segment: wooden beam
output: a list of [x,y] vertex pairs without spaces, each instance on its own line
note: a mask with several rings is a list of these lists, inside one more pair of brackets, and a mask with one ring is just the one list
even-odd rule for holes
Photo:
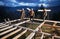
[[3,35],[11,31],[12,31],[18,27],[14,27],[14,28],[8,30],[4,32],[0,33],[0,35]]
[[[35,34],[35,32],[33,32],[25,39],[32,39]],[[37,28],[41,28],[41,27],[45,22],[41,23],[35,30],[36,31],[40,30]]]
[[9,34],[1,38],[1,39],[5,39],[14,34],[22,30],[22,28],[21,28],[19,29],[18,29],[13,32],[12,32]]
[[18,26],[19,25],[30,21],[31,20],[26,20],[28,21],[21,22],[17,24],[14,24]]
[[0,31],[2,31],[13,27],[14,26],[10,26],[3,29],[0,29]]
[[35,34],[33,31],[26,39],[32,39],[32,38]]
[[23,34],[27,32],[27,30],[24,31],[13,38],[13,39],[17,39],[23,35]]
[[55,37],[60,39],[60,36],[53,36]]
[[41,37],[41,39],[43,39],[44,36],[44,32]]
[[[37,10],[40,11],[45,11],[43,10]],[[50,10],[44,10],[47,11],[52,11]]]
[[0,26],[0,28],[7,27],[9,25],[3,25],[5,26]]

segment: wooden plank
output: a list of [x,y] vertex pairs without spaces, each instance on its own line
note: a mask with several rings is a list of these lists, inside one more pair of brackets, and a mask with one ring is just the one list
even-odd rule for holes
[[51,35],[51,34],[43,32],[40,33],[47,35]]
[[[33,32],[25,39],[32,39],[35,34],[35,32]],[[41,23],[35,30],[36,31],[38,31],[38,28],[42,28],[41,27],[45,22]]]
[[12,31],[18,27],[14,27],[14,28],[8,30],[4,32],[0,33],[0,35],[3,35],[11,31]]
[[54,39],[54,36],[52,36],[52,39]]
[[23,35],[23,34],[27,32],[27,30],[24,31],[13,38],[13,39],[17,39]]
[[60,36],[55,36],[53,37],[60,38]]
[[[47,8],[45,11],[51,11],[50,9],[47,10]],[[37,10],[39,11],[43,11],[45,10]]]
[[53,26],[57,26],[55,25],[58,23],[54,22]]
[[1,39],[5,39],[14,34],[22,30],[22,28],[18,29],[16,31],[12,32],[9,34],[1,38]]
[[36,31],[38,31],[38,28],[41,28],[42,26],[45,22],[45,21],[41,23],[35,30]]
[[[29,20],[20,23],[18,23],[14,25],[19,25],[25,23],[25,22],[29,22]],[[0,28],[2,28],[3,26],[1,27]],[[8,25],[5,25],[8,26]],[[4,26],[5,27],[5,26]]]
[[14,26],[10,26],[3,29],[0,29],[0,31],[2,31],[13,27]]
[[6,26],[1,26],[0,28],[7,27],[9,25],[4,25]]
[[[20,21],[22,19],[18,19],[14,20],[8,21],[5,23],[14,22],[18,20]],[[0,24],[4,24],[2,23],[0,23]],[[25,17],[24,19],[26,19]]]
[[56,28],[60,28],[60,26],[46,26],[49,27]]
[[43,33],[40,39],[43,39],[44,35]]
[[8,21],[5,23],[14,22],[18,20],[20,21],[22,19],[19,19],[15,20]]
[[1,28],[1,26],[5,26],[5,24],[1,23],[0,26]]
[[28,28],[20,26],[18,26],[24,29],[30,30],[31,31],[35,31],[32,29]]
[[32,38],[35,34],[33,31],[26,39],[32,39]]
[[53,22],[60,23],[60,21],[56,21],[48,20],[44,20],[47,22]]
[[[44,20],[47,22],[53,22],[60,23],[60,21],[56,21],[50,20]],[[43,21],[43,19],[33,19],[36,20]]]
[[17,26],[26,22],[29,22],[31,20],[27,20],[27,21],[20,22],[20,23],[14,25],[18,25]]

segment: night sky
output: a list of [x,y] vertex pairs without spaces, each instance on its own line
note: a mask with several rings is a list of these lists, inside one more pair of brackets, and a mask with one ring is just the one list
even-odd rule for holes
[[36,6],[40,6],[42,3],[45,7],[56,6],[60,6],[60,0],[0,0],[0,7],[1,5],[4,6],[12,7],[23,6],[33,6],[31,5]]

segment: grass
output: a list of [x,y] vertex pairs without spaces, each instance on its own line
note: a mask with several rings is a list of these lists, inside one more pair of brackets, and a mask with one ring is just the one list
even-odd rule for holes
[[50,25],[44,25],[41,27],[43,32],[50,33],[52,33],[55,29],[50,27],[48,26]]
[[36,29],[39,25],[40,24],[28,23],[23,23],[25,24],[21,24],[20,26],[27,27],[27,28]]
[[17,39],[25,39],[31,32],[32,31],[28,31],[20,37]]
[[43,25],[41,28],[43,32],[50,33],[51,34],[55,33],[55,34],[60,36],[60,28],[57,28],[49,27],[49,25]]

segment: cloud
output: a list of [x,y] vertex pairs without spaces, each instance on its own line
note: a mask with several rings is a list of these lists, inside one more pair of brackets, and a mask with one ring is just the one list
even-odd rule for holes
[[6,0],[10,2],[15,2],[16,4],[16,0]]
[[4,2],[0,1],[0,5],[4,5]]
[[22,6],[36,6],[38,4],[34,3],[28,3],[20,2],[19,5]]
[[36,3],[40,1],[38,0],[15,0],[18,2],[25,2],[28,3],[26,2],[31,3]]
[[52,1],[53,0],[40,0],[40,2]]
[[[39,5],[37,6],[41,6],[41,2],[40,4],[36,3],[33,3],[21,2],[20,3],[15,1],[15,0],[13,1],[15,2],[11,2],[13,0],[10,0],[10,2],[5,2],[0,1],[0,5],[7,6],[12,7],[23,6],[34,6],[32,7]],[[43,6],[47,7],[48,5],[43,3]],[[6,5],[4,5],[4,4],[5,4]]]
[[[0,7],[1,5],[4,6],[14,7],[21,6],[34,6],[32,7],[37,6],[41,6],[42,3],[45,7],[50,6],[55,6],[60,5],[60,0],[59,1],[57,0],[53,1],[55,0],[39,0],[40,1],[45,1],[43,2],[38,2],[37,1],[37,0],[34,1],[36,1],[36,2],[33,2],[34,0],[32,2],[32,0],[31,1],[30,3],[28,0],[23,1],[25,0],[20,0],[20,2],[19,2],[16,0],[0,0]],[[26,2],[24,1],[28,1],[28,2]],[[22,1],[22,2],[21,3],[21,1]],[[49,1],[49,2],[48,3],[48,1]]]
[[5,1],[0,1],[0,6],[4,6],[13,7],[19,6],[19,4],[14,0],[9,0]]
[[[36,6],[37,4],[36,3],[32,3],[22,2],[18,3],[20,2],[16,2],[16,0],[8,0],[6,1],[0,1],[0,5],[7,6],[11,7],[22,6]],[[4,4],[5,4],[6,5],[4,5]]]

